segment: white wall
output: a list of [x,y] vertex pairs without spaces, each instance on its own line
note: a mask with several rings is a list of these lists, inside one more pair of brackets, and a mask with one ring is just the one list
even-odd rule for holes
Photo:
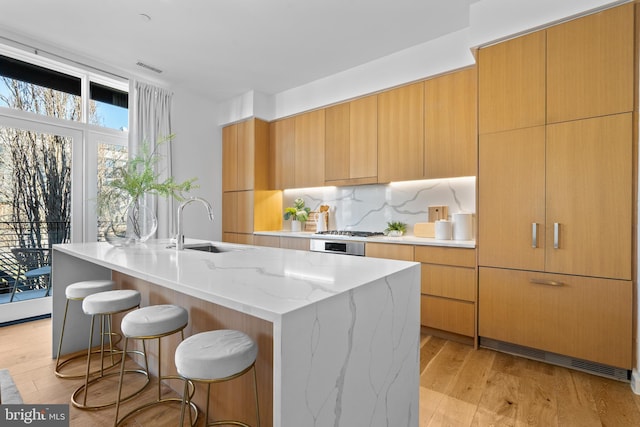
[[221,240],[221,210],[222,198],[221,169],[222,165],[221,134],[221,129],[217,124],[217,108],[216,103],[178,88],[172,88],[174,93],[172,111],[172,130],[176,136],[173,144],[173,174],[178,182],[191,178],[198,177],[197,183],[200,187],[189,194],[202,197],[213,205],[216,220],[212,223],[209,221],[205,207],[199,204],[191,204],[184,209],[184,229],[186,237],[200,238],[210,240]]

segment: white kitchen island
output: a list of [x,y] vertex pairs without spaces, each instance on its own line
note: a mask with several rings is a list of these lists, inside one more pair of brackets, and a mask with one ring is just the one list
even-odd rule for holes
[[[214,243],[227,252],[217,253],[168,249],[166,241],[155,241],[123,248],[114,247],[106,243],[91,243],[55,245],[53,253],[53,353],[55,357],[65,301],[65,287],[74,281],[113,277],[121,288],[139,289],[143,295],[143,304],[174,303],[185,306],[191,313],[186,335],[211,329],[228,328],[243,330],[257,341],[260,349],[257,362],[262,426],[418,426],[419,412],[420,267],[418,263],[250,246]],[[86,348],[89,323],[76,303],[70,314],[62,354]],[[212,409],[245,417],[247,422],[254,423],[250,398],[242,399],[243,394],[251,395],[251,381],[241,381],[237,388],[219,394],[240,393],[233,401],[239,407],[230,409],[218,401],[213,392]],[[167,358],[172,366],[172,354]]]

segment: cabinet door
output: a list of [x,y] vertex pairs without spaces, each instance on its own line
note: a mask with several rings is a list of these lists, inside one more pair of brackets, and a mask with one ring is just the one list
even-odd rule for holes
[[325,167],[324,162],[325,150],[324,146],[325,142],[325,110],[317,110],[307,113],[301,114],[295,117],[295,143],[294,180],[296,188],[324,186],[324,175]]
[[552,27],[547,30],[547,122],[551,123],[632,111],[633,107],[634,85],[634,4],[630,3]]
[[222,229],[223,233],[225,232],[234,233],[238,231],[237,213],[238,205],[238,201],[237,192],[224,192],[222,198]]
[[632,367],[632,311],[633,287],[630,281],[612,280],[488,268],[479,268],[479,335],[485,337],[627,369]]
[[423,175],[424,143],[424,84],[420,82],[384,92],[378,95],[378,182],[402,181],[407,180],[421,179]]
[[331,185],[331,181],[346,180],[350,179],[350,143],[349,138],[350,116],[350,103],[343,103],[327,108],[325,114],[325,180]]
[[303,250],[309,250],[309,243],[310,239],[303,238],[285,237],[280,237],[280,248],[288,249]]
[[424,170],[426,178],[439,178],[463,176],[476,176],[477,164],[477,77],[476,68],[472,67],[425,81],[425,147]]
[[547,226],[546,271],[591,276],[626,279],[631,279],[633,187],[632,172],[632,113],[623,114],[556,124],[547,126]]
[[252,190],[254,187],[254,168],[255,160],[254,143],[255,139],[254,124],[254,119],[241,122],[237,124],[237,190]]
[[527,127],[545,125],[545,31],[539,31],[534,33],[493,45],[479,50],[478,68],[479,78],[478,82],[479,98],[479,133],[482,134]]
[[349,178],[356,181],[361,184],[374,183],[377,181],[378,144],[377,109],[377,105],[378,99],[377,95],[372,95],[355,100],[350,102],[349,151]]
[[237,193],[237,209],[236,213],[237,219],[237,226],[236,231],[240,233],[253,233],[254,229],[254,191],[242,191]]
[[480,265],[544,271],[545,232],[545,128],[542,126],[479,136],[478,208],[478,248]]
[[223,191],[236,191],[238,183],[237,179],[238,173],[237,166],[238,162],[237,151],[237,132],[238,124],[224,126],[222,132],[222,183]]
[[295,118],[288,118],[277,121],[273,123],[272,142],[271,146],[272,152],[273,165],[272,172],[274,189],[279,189],[294,188],[295,144]]

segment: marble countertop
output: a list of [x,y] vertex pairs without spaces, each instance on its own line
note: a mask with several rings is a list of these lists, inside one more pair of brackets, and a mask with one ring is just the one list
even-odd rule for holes
[[[105,242],[95,243],[78,243],[54,245],[54,270],[55,266],[55,251],[60,251],[84,260],[211,302],[273,322],[282,315],[368,284],[378,279],[411,267],[417,263],[381,259],[340,255],[214,242],[216,246],[227,252],[211,253],[193,250],[178,251],[167,248],[168,240],[158,240],[125,247],[115,247]],[[198,243],[203,241],[187,239],[186,243]]]
[[433,238],[425,238],[408,235],[400,237],[389,237],[385,236],[367,237],[358,237],[334,235],[321,235],[311,232],[292,232],[285,229],[280,231],[258,231],[254,232],[255,235],[276,236],[284,237],[305,238],[333,240],[349,240],[371,242],[400,244],[438,246],[466,248],[475,248],[476,244],[475,240],[441,240]]

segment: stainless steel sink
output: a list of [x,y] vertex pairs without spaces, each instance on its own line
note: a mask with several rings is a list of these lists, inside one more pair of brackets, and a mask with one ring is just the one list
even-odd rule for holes
[[211,243],[198,243],[196,244],[185,244],[184,249],[203,251],[203,252],[218,253],[233,251],[238,250],[233,248],[226,247],[222,247],[215,245]]

